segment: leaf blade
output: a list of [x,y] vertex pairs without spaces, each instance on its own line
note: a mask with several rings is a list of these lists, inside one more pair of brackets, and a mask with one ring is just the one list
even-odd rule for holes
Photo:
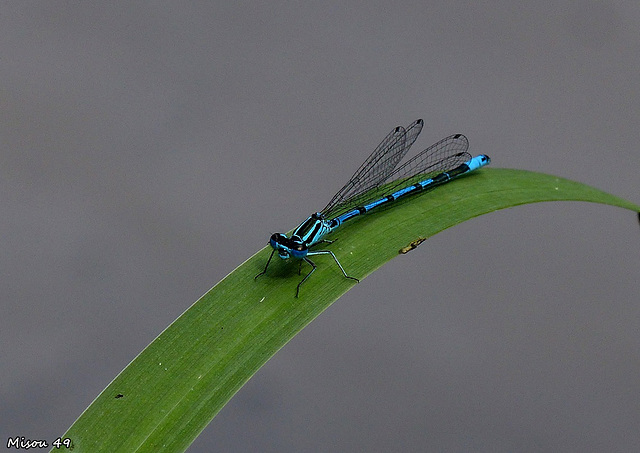
[[[297,265],[275,260],[266,274],[254,282],[253,277],[263,268],[270,251],[266,248],[249,258],[189,308],[127,366],[87,409],[65,435],[73,440],[75,451],[110,452],[184,451],[225,404],[262,365],[311,321],[354,285],[352,281],[345,279],[330,258],[317,262],[318,270],[302,287],[299,300],[294,298],[295,288],[301,278],[297,273]],[[389,210],[357,218],[344,225],[336,236],[340,239],[330,246],[349,274],[362,279],[399,254],[399,250],[419,238],[427,238],[463,221],[490,212],[523,204],[550,201],[583,201],[607,204],[639,212],[640,206],[586,185],[549,175],[508,169],[484,169],[420,196],[415,197]]]

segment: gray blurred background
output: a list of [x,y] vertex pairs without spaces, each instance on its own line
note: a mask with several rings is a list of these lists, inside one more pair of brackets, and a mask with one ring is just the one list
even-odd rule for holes
[[[423,117],[426,125],[415,147],[418,151],[452,132],[468,135],[472,152],[490,154],[493,166],[534,170],[577,180],[640,203],[640,6],[636,1],[587,1],[546,2],[347,2],[247,2],[139,3],[117,6],[104,2],[4,2],[0,8],[0,207],[1,318],[0,441],[16,435],[51,441],[61,434],[121,370],[174,319],[217,282],[266,243],[271,232],[288,230],[328,201],[391,128]],[[640,451],[640,227],[632,211],[584,203],[545,203],[511,209],[478,218],[441,233],[364,280],[302,332],[260,370],[209,425],[188,451]]]

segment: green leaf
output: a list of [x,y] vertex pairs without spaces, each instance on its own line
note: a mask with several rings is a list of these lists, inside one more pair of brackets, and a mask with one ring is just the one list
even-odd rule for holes
[[[318,270],[301,288],[300,298],[294,298],[296,286],[302,277],[298,275],[298,265],[274,258],[266,274],[254,281],[254,276],[263,269],[270,252],[266,247],[239,266],[186,311],[130,363],[84,412],[64,436],[73,440],[75,452],[182,452],[252,375],[295,335],[339,297],[357,283],[344,278],[330,256],[317,257]],[[572,200],[609,204],[638,212],[640,206],[585,185],[549,175],[516,170],[498,169],[482,169],[423,195],[411,198],[390,209],[357,218],[341,227],[335,238],[340,239],[326,247],[332,250],[350,275],[362,279],[391,259],[416,247],[420,241],[470,218],[501,209],[534,202]]]

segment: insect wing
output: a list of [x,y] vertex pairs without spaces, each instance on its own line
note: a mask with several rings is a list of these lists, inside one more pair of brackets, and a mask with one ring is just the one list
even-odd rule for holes
[[467,138],[461,134],[455,134],[441,140],[423,151],[399,167],[391,174],[389,178],[393,183],[384,187],[385,193],[391,193],[401,186],[405,187],[427,179],[439,173],[449,171],[472,158],[468,151],[469,144]]
[[423,120],[419,119],[410,124],[406,129],[400,126],[391,131],[350,179],[348,183],[336,194],[321,212],[326,217],[331,217],[347,210],[354,205],[353,201],[363,194],[368,192],[382,184],[388,179],[398,164],[406,154],[417,138],[423,127]]
[[392,193],[397,190],[427,179],[437,174],[454,168],[470,159],[471,155],[467,152],[468,146],[468,139],[463,135],[457,134],[448,137],[427,148],[410,160],[400,166],[388,177],[389,183],[380,185],[370,190],[355,196],[347,201],[345,211],[357,207],[366,205]]

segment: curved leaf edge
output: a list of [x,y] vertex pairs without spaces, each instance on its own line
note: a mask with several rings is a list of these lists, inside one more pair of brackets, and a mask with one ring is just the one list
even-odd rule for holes
[[[260,367],[310,322],[355,284],[343,278],[329,261],[318,263],[318,270],[303,287],[299,300],[292,295],[299,278],[294,264],[270,265],[269,274],[253,283],[253,276],[262,269],[270,251],[265,247],[236,268],[181,315],[128,365],[91,404],[64,435],[74,442],[75,451],[108,452],[184,451],[229,400]],[[346,224],[338,239],[331,247],[350,274],[362,279],[394,257],[411,242],[431,236],[463,221],[491,212],[524,204],[551,201],[582,201],[606,204],[640,212],[640,206],[589,186],[554,176],[520,170],[485,169],[446,186],[446,190],[434,190],[430,196],[416,197],[396,208]]]

